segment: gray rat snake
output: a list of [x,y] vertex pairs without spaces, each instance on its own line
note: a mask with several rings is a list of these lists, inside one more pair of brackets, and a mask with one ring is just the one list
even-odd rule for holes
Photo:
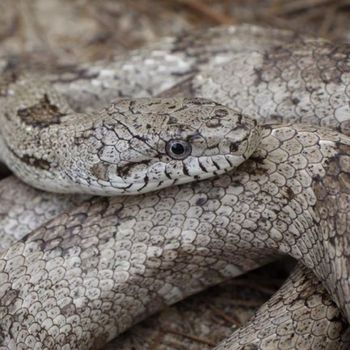
[[[225,28],[165,41],[157,46],[132,53],[128,58],[119,57],[115,62],[73,68],[69,74],[51,73],[43,81],[36,75],[18,77],[4,64],[1,108],[4,127],[1,142],[1,156],[18,175],[24,174],[24,181],[41,187],[39,172],[54,176],[42,185],[46,190],[49,182],[57,185],[53,190],[64,192],[79,184],[87,194],[99,193],[95,183],[114,184],[118,191],[141,179],[151,184],[150,190],[172,184],[162,190],[138,196],[94,198],[82,197],[75,209],[65,211],[68,204],[57,204],[59,215],[50,221],[36,222],[38,227],[24,238],[4,248],[0,258],[1,346],[5,349],[78,349],[97,348],[148,315],[193,293],[254,268],[281,255],[288,254],[300,261],[299,267],[279,293],[263,308],[246,328],[237,332],[216,349],[336,349],[347,344],[344,321],[331,300],[336,303],[345,319],[350,320],[350,302],[348,246],[350,180],[349,129],[350,49],[345,45],[333,45],[325,41],[299,37],[291,33],[244,26],[235,28]],[[220,176],[179,186],[183,177],[201,178],[202,173]],[[166,90],[160,99],[125,100],[128,96],[143,97],[158,95]],[[180,165],[183,150],[195,164]],[[31,140],[9,137],[19,129]],[[119,95],[120,99],[104,109],[106,102]],[[260,128],[245,115],[253,117],[263,124]],[[181,94],[203,98],[165,97]],[[111,160],[123,161],[122,170]],[[96,156],[104,161],[102,165],[95,165]],[[147,122],[144,127],[142,113],[145,109]],[[68,135],[61,131],[70,124]],[[89,173],[99,178],[90,181]],[[131,141],[133,153],[126,147]],[[86,161],[78,162],[83,153]],[[164,127],[167,133],[158,137]],[[71,174],[79,172],[79,180]],[[117,135],[118,147],[112,134]]]

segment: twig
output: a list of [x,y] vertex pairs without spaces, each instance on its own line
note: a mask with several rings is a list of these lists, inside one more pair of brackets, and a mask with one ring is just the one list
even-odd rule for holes
[[[238,280],[232,280],[230,284],[234,286],[240,287],[244,287],[253,289],[261,292],[268,295],[269,296],[275,293],[276,292],[276,288],[274,288],[274,286],[265,286],[258,283],[256,281],[246,280],[240,279],[242,280],[236,279]],[[283,282],[281,281],[280,281],[279,285]]]
[[234,24],[235,22],[234,18],[230,16],[228,16],[223,13],[222,13],[215,11],[207,5],[202,2],[199,0],[176,0],[177,2],[182,4],[201,15],[206,17],[215,23],[220,24]]
[[205,344],[209,346],[214,346],[217,345],[213,342],[205,338],[204,338],[189,334],[179,331],[171,329],[161,329],[165,332],[166,332],[184,337],[200,343]]
[[188,346],[178,341],[173,340],[171,341],[169,340],[165,342],[165,343],[173,348],[180,350],[188,350]]
[[150,350],[155,350],[157,349],[159,344],[160,344],[164,337],[164,333],[162,331],[158,331],[158,333],[154,340],[152,342],[150,346]]
[[210,308],[213,312],[213,313],[217,315],[229,323],[229,324],[234,325],[238,327],[242,325],[241,321],[234,315],[230,316],[225,313],[221,310],[216,308],[217,307],[211,306]]
[[348,22],[348,14],[341,13],[339,14],[338,14],[336,22],[335,29],[333,30],[332,37],[333,40],[337,40],[346,38],[347,35],[349,39],[349,37],[350,33],[346,33],[348,32],[344,31],[344,28],[347,28]]
[[339,7],[336,5],[337,6],[332,6],[326,11],[326,14],[322,23],[319,29],[319,35],[323,37],[327,37],[333,24],[336,17],[337,12]]
[[271,14],[276,15],[286,15],[310,9],[314,9],[314,7],[329,4],[333,4],[338,0],[295,0],[293,1],[289,1],[284,4],[286,5],[280,6],[275,6],[274,9],[271,9]]
[[235,300],[230,300],[227,302],[231,305],[235,306],[250,307],[260,307],[264,302],[265,301],[257,300],[249,300],[237,299],[233,299]]

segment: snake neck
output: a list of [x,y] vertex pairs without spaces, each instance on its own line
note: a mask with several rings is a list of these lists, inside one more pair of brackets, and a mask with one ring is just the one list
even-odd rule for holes
[[[246,177],[239,175],[244,181],[237,184],[242,190],[236,207],[243,212],[247,207],[244,224],[247,238],[251,237],[250,244],[254,247],[263,247],[277,250],[281,253],[290,255],[310,268],[323,283],[347,318],[350,319],[350,303],[348,289],[348,277],[350,273],[348,253],[350,243],[349,238],[350,216],[349,212],[350,194],[350,138],[339,133],[320,128],[304,126],[290,126],[286,127],[266,127],[261,147],[253,156],[253,160],[242,167],[247,173]],[[242,231],[234,233],[242,238]]]

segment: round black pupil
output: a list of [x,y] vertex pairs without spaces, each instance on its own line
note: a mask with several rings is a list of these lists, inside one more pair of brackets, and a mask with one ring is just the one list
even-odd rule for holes
[[174,154],[179,155],[183,154],[185,151],[185,150],[184,146],[180,143],[176,143],[171,146],[171,150]]

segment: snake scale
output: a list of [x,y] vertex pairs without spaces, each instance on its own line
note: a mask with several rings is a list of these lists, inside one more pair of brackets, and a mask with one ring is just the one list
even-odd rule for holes
[[[46,134],[49,129],[58,141],[52,146],[67,144],[73,155],[71,163],[85,175],[95,162],[89,130],[102,130],[104,134],[94,138],[107,146],[113,145],[108,130],[118,135],[119,129],[112,123],[123,122],[124,135],[138,135],[133,158],[123,159],[127,176],[131,170],[142,171],[156,153],[158,162],[179,164],[175,154],[190,149],[184,159],[196,158],[196,168],[172,166],[170,177],[180,176],[170,187],[137,196],[98,197],[80,196],[73,203],[66,197],[29,190],[28,198],[36,198],[21,233],[14,237],[19,216],[4,219],[2,251],[0,258],[0,325],[1,349],[95,349],[149,315],[192,294],[287,254],[300,261],[297,269],[277,294],[260,309],[253,320],[215,349],[346,349],[348,345],[347,323],[350,319],[349,259],[350,139],[349,124],[350,48],[346,45],[334,45],[322,40],[303,38],[287,32],[243,26],[216,29],[163,42],[112,62],[78,67],[64,67],[63,71],[48,73],[44,80],[18,77],[10,63],[4,63],[1,105],[3,125],[17,122],[29,141],[27,145],[20,136],[12,137],[16,128],[3,129],[1,143],[2,157],[16,173],[27,175],[23,180],[47,190],[49,182],[55,184],[54,190],[63,192],[72,188],[72,176],[62,176],[60,157],[43,152],[43,146],[51,145]],[[94,174],[113,182],[117,167],[110,162],[111,152],[101,153],[107,156]],[[143,111],[150,125],[149,140],[140,139],[139,129],[129,130],[125,121],[142,125]],[[235,154],[234,161],[199,162],[199,158],[219,156],[217,150],[228,148]],[[83,145],[86,139],[87,163],[79,164],[74,157],[75,146]],[[165,124],[153,124],[157,113],[167,120],[167,137],[153,138]],[[197,178],[199,169],[210,176],[221,175],[179,186],[184,176]],[[92,182],[73,179],[89,195],[100,193]],[[147,181],[156,178],[148,190],[164,185],[158,169]],[[29,223],[44,202],[52,211]],[[60,138],[65,127],[72,124],[72,135],[68,134],[73,143]],[[195,129],[215,143],[209,148],[210,141],[196,143],[201,137],[193,138]],[[129,97],[145,97],[161,94],[161,99],[124,100]],[[51,181],[39,182],[39,171],[52,176]],[[22,185],[10,178],[2,187],[4,192],[11,182],[20,189]],[[177,141],[172,160],[166,150],[171,148],[173,140]],[[229,147],[225,141],[229,129],[233,134]],[[260,128],[245,115],[249,115],[263,124]],[[77,112],[75,123],[70,124],[68,116]],[[186,109],[191,122],[186,129]],[[52,165],[60,170],[57,176],[51,170]],[[153,152],[146,152],[145,143]],[[218,127],[218,134],[210,133]]]

